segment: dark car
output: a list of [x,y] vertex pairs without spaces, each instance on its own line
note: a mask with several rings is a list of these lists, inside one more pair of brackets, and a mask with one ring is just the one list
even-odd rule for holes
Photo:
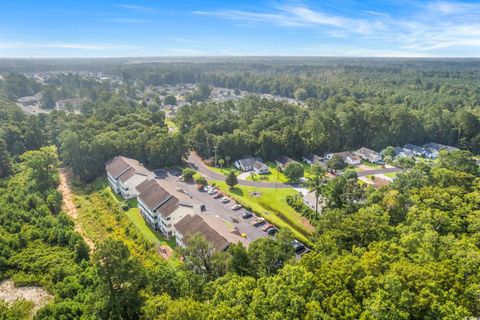
[[247,211],[245,211],[242,215],[243,219],[249,219],[253,217],[253,214],[251,212]]
[[267,232],[268,235],[273,236],[279,231],[279,229],[275,227],[272,227],[268,229]]
[[292,245],[296,254],[299,254],[306,250],[306,249],[305,245],[297,240],[293,240],[292,243]]

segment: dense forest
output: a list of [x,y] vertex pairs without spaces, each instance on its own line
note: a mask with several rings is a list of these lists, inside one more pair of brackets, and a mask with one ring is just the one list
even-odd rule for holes
[[[92,253],[61,208],[62,196],[57,190],[59,165],[69,165],[82,183],[89,183],[103,174],[105,161],[118,154],[136,158],[151,169],[180,164],[190,148],[209,158],[216,145],[220,156],[235,158],[250,154],[269,159],[282,154],[297,158],[310,152],[321,153],[367,146],[378,150],[387,146],[434,141],[457,146],[478,153],[480,144],[479,81],[480,63],[476,60],[303,60],[299,59],[280,59],[270,64],[261,60],[180,62],[125,64],[116,61],[83,63],[124,78],[125,83],[117,87],[83,80],[73,75],[64,75],[41,85],[18,73],[32,65],[5,64],[0,87],[0,280],[11,279],[18,285],[40,285],[53,295],[53,301],[38,311],[34,319],[458,319],[480,316],[480,180],[476,163],[468,151],[443,152],[433,166],[422,162],[398,175],[392,184],[378,189],[359,187],[356,174],[351,172],[329,181],[322,191],[328,207],[312,221],[317,231],[311,239],[313,250],[297,261],[290,243],[293,235],[283,230],[274,238],[261,238],[247,248],[233,244],[226,252],[216,253],[202,237],[192,237],[189,247],[178,251],[184,257],[182,265],[172,267],[142,242],[140,250],[133,250],[115,237],[97,245]],[[192,102],[177,109],[175,121],[179,132],[169,132],[161,105],[145,101],[141,87],[165,83],[174,84],[183,82],[202,83],[257,92],[265,92],[306,100],[302,106],[250,96],[235,102]],[[27,115],[13,103],[19,97],[39,92],[52,91],[54,97],[87,96],[91,99],[81,106],[78,113],[54,110],[47,114]],[[23,319],[26,306],[0,303],[0,319]],[[34,65],[36,71],[66,66],[43,62]],[[121,215],[122,211],[112,209],[112,215]],[[80,61],[72,69],[83,67]]]

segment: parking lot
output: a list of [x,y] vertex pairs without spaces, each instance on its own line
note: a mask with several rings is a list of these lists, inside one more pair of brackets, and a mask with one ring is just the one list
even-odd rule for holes
[[195,185],[181,182],[179,182],[182,188],[195,198],[205,204],[205,209],[204,214],[213,215],[217,217],[233,228],[238,228],[239,232],[245,234],[247,239],[250,241],[267,236],[266,232],[261,230],[262,226],[258,227],[253,227],[250,223],[255,217],[245,219],[241,216],[246,210],[243,208],[234,211],[231,207],[237,202],[230,200],[226,203],[222,203],[221,198],[215,199],[214,195],[210,195],[204,191],[199,191]]
[[[223,221],[230,229],[237,228],[240,233],[245,235],[245,238],[250,241],[250,242],[262,237],[268,237],[267,232],[262,230],[268,223],[268,221],[256,227],[251,225],[252,220],[258,218],[254,213],[252,217],[245,219],[241,216],[247,211],[243,208],[234,211],[231,207],[237,203],[232,198],[227,202],[222,202],[222,197],[216,199],[214,195],[202,190],[198,190],[197,185],[193,183],[187,183],[180,181],[181,172],[177,169],[169,169],[167,170],[156,170],[155,172],[157,179],[164,180],[165,182],[175,186],[183,191],[188,196],[202,203],[205,207],[205,210],[201,213],[203,214],[215,217]],[[296,254],[296,258],[298,259],[304,254],[308,252],[308,248],[303,247],[303,244],[299,243],[304,249]]]
[[255,214],[252,218],[247,219],[243,219],[242,215],[246,210],[242,208],[238,210],[234,210],[230,207],[237,203],[232,199],[225,203],[222,203],[221,198],[215,199],[213,195],[209,195],[207,192],[198,190],[196,185],[192,183],[186,183],[179,180],[180,176],[177,172],[170,170],[156,170],[156,174],[158,178],[165,180],[169,183],[175,184],[191,197],[199,201],[205,205],[205,210],[202,214],[214,216],[221,220],[231,228],[238,228],[239,232],[245,234],[247,240],[253,241],[261,237],[266,237],[268,236],[266,232],[261,230],[265,225],[265,224],[256,228],[249,223],[255,218]]

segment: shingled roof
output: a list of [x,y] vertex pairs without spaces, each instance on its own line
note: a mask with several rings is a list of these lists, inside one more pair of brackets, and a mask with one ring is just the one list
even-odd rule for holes
[[147,176],[151,174],[141,163],[134,159],[129,158],[121,156],[117,156],[110,160],[106,164],[106,170],[109,175],[114,178],[124,182],[136,174],[139,174]]
[[173,196],[163,188],[155,181],[146,187],[147,180],[139,185],[140,186],[136,188],[143,190],[138,197],[146,207],[152,211],[156,210],[158,208]]
[[197,215],[187,215],[174,225],[177,232],[181,233],[185,238],[184,242],[188,245],[188,236],[198,233],[204,236],[207,241],[211,243],[216,251],[224,251],[229,245],[229,241],[221,235],[206,222],[204,220],[201,216]]

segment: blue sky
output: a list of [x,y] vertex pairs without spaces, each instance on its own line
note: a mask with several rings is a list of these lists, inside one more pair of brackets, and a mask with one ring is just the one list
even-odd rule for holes
[[0,57],[101,57],[146,56],[264,55],[331,56],[460,57],[480,57],[480,1],[432,1],[392,0],[388,1],[356,0],[335,1],[331,0],[309,1],[204,1],[200,0],[116,1],[86,0],[42,1],[0,1]]

